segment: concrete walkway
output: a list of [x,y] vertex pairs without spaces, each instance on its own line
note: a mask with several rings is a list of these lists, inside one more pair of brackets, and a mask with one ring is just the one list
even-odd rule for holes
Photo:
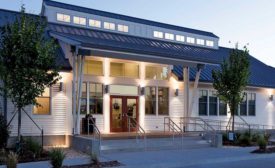
[[127,165],[123,167],[132,168],[182,168],[219,168],[243,168],[247,167],[252,168],[257,167],[274,168],[275,162],[275,154],[251,154],[250,152],[256,148],[255,147],[243,148],[230,147],[232,148],[206,148],[198,149],[176,150],[148,151],[146,152],[136,152],[105,154],[102,155],[102,160],[117,160],[122,163]]

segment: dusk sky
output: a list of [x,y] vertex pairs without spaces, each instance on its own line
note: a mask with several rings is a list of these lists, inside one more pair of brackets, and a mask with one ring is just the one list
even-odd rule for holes
[[[275,1],[267,0],[185,0],[105,0],[55,0],[62,2],[106,11],[147,19],[172,24],[185,27],[203,30],[212,32],[220,37],[220,46],[234,47],[234,43],[239,42],[240,46],[247,44],[251,54],[265,63],[275,67]],[[40,12],[42,0],[0,0],[0,8],[19,11],[21,4],[25,4],[26,9],[28,13],[33,13],[37,14]]]

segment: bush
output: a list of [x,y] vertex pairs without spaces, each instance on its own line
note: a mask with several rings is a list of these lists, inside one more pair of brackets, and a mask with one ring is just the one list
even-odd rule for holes
[[260,136],[257,142],[258,145],[260,150],[266,150],[267,144],[267,142],[264,136]]
[[61,168],[66,155],[62,149],[60,148],[53,148],[49,153],[51,161],[52,166],[55,168]]
[[251,138],[252,143],[253,142],[257,142],[260,137],[260,134],[258,133],[254,133]]
[[1,113],[0,116],[0,136],[1,134],[0,139],[0,148],[6,148],[8,137],[9,139],[9,126],[8,128],[7,123],[5,118]]
[[33,153],[33,158],[40,157],[41,153],[43,149],[41,145],[36,141],[31,139],[32,138],[27,138],[25,141],[25,152],[30,151]]
[[245,134],[241,134],[237,141],[238,141],[238,144],[244,146],[250,146],[251,144],[251,139],[250,134],[243,133]]
[[7,157],[6,156],[5,162],[7,166],[7,168],[16,168],[17,167],[18,159],[18,155],[16,153],[12,152],[11,151]]

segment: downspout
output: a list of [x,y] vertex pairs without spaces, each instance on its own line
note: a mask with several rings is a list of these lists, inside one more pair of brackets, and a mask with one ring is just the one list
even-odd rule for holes
[[194,86],[193,90],[192,97],[189,109],[189,113],[190,113],[188,117],[192,116],[191,114],[193,110],[194,105],[196,98],[197,90],[200,76],[201,72],[204,67],[204,65],[202,64],[198,64],[197,67],[196,78],[195,76]]

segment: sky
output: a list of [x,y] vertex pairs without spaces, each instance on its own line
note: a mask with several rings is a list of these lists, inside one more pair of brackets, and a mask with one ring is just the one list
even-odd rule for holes
[[[247,45],[250,51],[250,54],[268,65],[275,67],[275,0],[55,0],[57,1],[82,6],[90,8],[132,16],[176,25],[196,29],[212,32],[221,38],[218,45],[233,48],[238,41],[240,49],[243,45]],[[19,11],[21,4],[25,4],[26,10],[29,13],[39,14],[41,8],[42,0],[0,0],[0,8]]]

